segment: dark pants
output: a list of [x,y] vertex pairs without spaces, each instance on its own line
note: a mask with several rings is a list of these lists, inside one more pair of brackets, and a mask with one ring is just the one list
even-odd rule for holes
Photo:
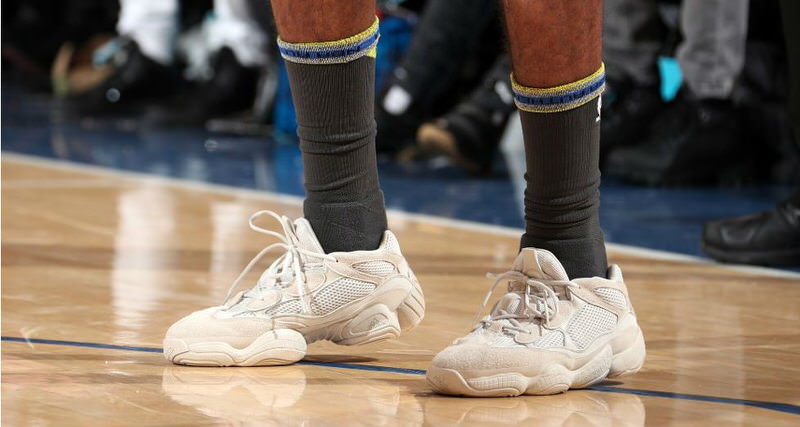
[[800,145],[800,1],[794,0],[781,0],[781,12],[783,24],[783,28],[786,45],[789,72],[790,90],[790,120],[794,130],[795,139],[795,143]]

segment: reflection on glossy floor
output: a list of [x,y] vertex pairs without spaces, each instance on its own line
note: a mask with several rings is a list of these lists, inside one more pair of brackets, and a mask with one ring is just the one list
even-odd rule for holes
[[800,280],[797,276],[737,271],[704,264],[611,253],[611,259],[623,266],[648,344],[648,361],[639,375],[585,391],[572,391],[558,396],[505,399],[460,399],[431,395],[421,373],[434,353],[467,330],[488,284],[482,274],[507,268],[517,246],[514,235],[396,214],[390,221],[427,293],[428,313],[421,327],[397,341],[357,348],[315,343],[302,365],[277,368],[194,368],[169,366],[157,350],[166,327],[186,312],[218,302],[241,267],[269,240],[249,232],[245,221],[250,212],[265,208],[298,215],[298,202],[244,191],[211,189],[148,178],[136,178],[33,163],[18,157],[4,156],[2,175],[2,359],[2,416],[7,425],[191,425],[214,424],[253,425],[566,425],[797,425],[800,421],[800,305]]

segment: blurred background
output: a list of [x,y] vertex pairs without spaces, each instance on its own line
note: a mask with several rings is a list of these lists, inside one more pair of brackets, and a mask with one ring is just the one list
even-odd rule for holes
[[[800,124],[798,103],[800,34],[790,23],[799,23],[800,2],[773,0],[605,0],[604,51],[609,86],[603,98],[601,161],[603,173],[601,219],[608,242],[735,262],[790,267],[800,266]],[[296,143],[294,113],[284,66],[275,50],[275,33],[267,0],[7,0],[2,3],[2,151],[118,169],[301,196],[303,192],[300,154]],[[390,209],[518,228],[522,226],[523,145],[509,85],[510,68],[496,2],[485,1],[397,0],[379,2],[381,40],[378,47],[376,114],[382,186]]]

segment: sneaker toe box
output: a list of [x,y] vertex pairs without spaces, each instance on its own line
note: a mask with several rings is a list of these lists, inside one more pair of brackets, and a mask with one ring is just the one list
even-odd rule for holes
[[166,339],[179,339],[187,342],[218,341],[225,341],[234,346],[245,345],[268,330],[272,328],[272,321],[268,319],[224,317],[217,315],[224,308],[218,306],[196,311],[178,321],[169,328],[166,334]]
[[534,349],[520,346],[512,347],[495,347],[484,345],[458,344],[447,348],[435,356],[432,362],[432,366],[439,368],[454,370],[463,373],[485,374],[492,372],[508,372],[512,371],[523,372],[535,371],[537,366],[545,366],[551,359],[559,357],[555,353],[539,349]]

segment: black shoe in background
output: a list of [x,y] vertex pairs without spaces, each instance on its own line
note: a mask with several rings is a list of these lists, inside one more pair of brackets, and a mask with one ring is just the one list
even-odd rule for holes
[[240,63],[231,49],[224,47],[214,57],[211,68],[212,74],[209,79],[195,86],[187,92],[178,95],[167,103],[154,106],[148,110],[146,118],[149,125],[154,126],[172,127],[191,126],[204,126],[208,120],[228,116],[252,108],[255,100],[261,69],[257,67],[246,67]]
[[746,136],[745,118],[741,110],[727,100],[698,100],[684,91],[652,124],[647,137],[640,145],[618,149],[610,153],[606,162],[606,173],[634,183],[655,186],[679,186],[724,185],[748,183],[756,179],[758,168],[752,152],[757,147]]
[[167,98],[172,95],[181,81],[174,69],[154,61],[142,53],[135,41],[120,36],[102,49],[108,49],[109,56],[108,65],[113,67],[113,72],[101,83],[82,94],[68,97],[62,101],[67,112],[81,116],[111,116],[140,114],[147,105]]
[[492,165],[509,117],[514,110],[513,94],[509,83],[510,63],[508,56],[504,55],[498,58],[479,86],[471,93],[469,97],[444,116],[421,125],[416,136],[417,144],[415,148],[427,155],[445,155],[456,165],[463,168],[472,175],[488,175],[491,171]]
[[776,266],[800,266],[800,190],[789,199],[770,211],[754,215],[711,222],[705,225],[702,240],[702,248],[711,257],[722,262]]
[[608,87],[602,99],[602,110],[600,150],[601,168],[610,152],[617,148],[639,144],[646,138],[653,120],[657,115],[665,110],[666,105],[661,98],[657,84],[645,86],[639,85],[629,80],[620,81],[614,80],[608,80]]
[[378,153],[393,156],[413,143],[418,128],[428,117],[428,108],[425,104],[426,100],[415,99],[407,83],[396,74],[405,75],[404,71],[398,69],[387,83],[386,87],[378,96],[375,108],[375,116],[377,128],[376,143],[376,149]]
[[508,116],[489,114],[470,105],[460,105],[455,110],[440,118],[422,125],[417,133],[417,150],[426,156],[441,155],[447,156],[455,165],[464,169],[472,175],[481,176],[489,174]]
[[414,144],[418,128],[425,122],[446,114],[460,102],[464,94],[462,89],[475,87],[502,47],[502,34],[498,22],[499,4],[477,0],[457,2],[442,0],[427,0],[407,50],[380,91],[375,108],[377,127],[376,148],[379,153],[391,156]]

